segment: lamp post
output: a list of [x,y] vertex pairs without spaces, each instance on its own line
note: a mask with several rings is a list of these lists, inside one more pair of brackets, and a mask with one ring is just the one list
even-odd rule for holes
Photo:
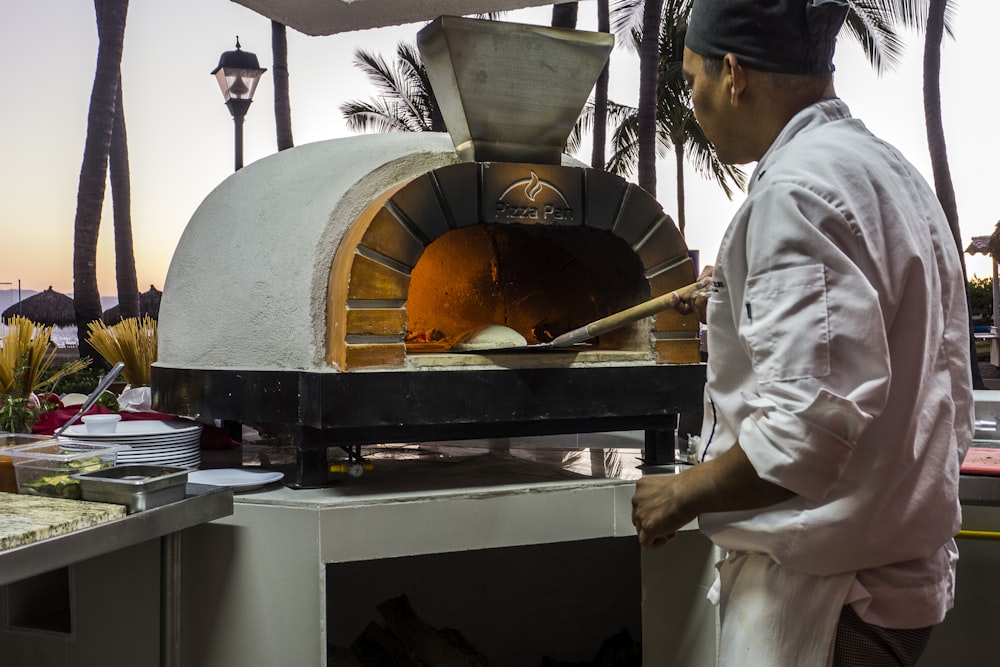
[[227,105],[234,119],[235,131],[235,170],[237,171],[243,167],[243,124],[245,115],[250,105],[260,77],[267,70],[260,67],[257,57],[254,53],[242,51],[237,35],[236,50],[223,52],[218,65],[211,73],[216,77]]

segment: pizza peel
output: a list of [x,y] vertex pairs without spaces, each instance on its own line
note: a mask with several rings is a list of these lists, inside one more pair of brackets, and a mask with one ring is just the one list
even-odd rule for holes
[[[620,328],[641,319],[672,308],[675,295],[680,300],[693,298],[707,292],[712,283],[712,278],[706,277],[698,281],[568,331],[547,342],[528,344],[522,335],[509,327],[493,324],[476,328],[465,334],[449,349],[454,352],[475,352],[479,353],[502,352],[548,348],[565,348]],[[489,341],[482,335],[487,332],[491,335]]]

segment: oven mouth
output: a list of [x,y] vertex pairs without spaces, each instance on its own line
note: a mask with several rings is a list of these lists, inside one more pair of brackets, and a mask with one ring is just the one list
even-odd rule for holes
[[[589,228],[489,223],[452,230],[429,245],[411,272],[407,304],[408,323],[404,338],[408,353],[447,352],[467,333],[485,325],[501,325],[519,333],[529,345],[546,342],[581,325],[648,299],[649,287],[638,258],[624,242],[607,231]],[[635,334],[636,327],[627,327],[590,342],[592,348],[635,350],[648,349],[648,342]],[[553,349],[543,348],[524,352],[552,353]]]
[[[327,363],[340,370],[442,366],[498,363],[501,353],[455,355],[449,349],[467,332],[488,324],[507,326],[520,333],[528,344],[547,342],[555,336],[693,282],[696,273],[683,238],[657,201],[641,188],[607,172],[581,167],[512,163],[465,163],[440,167],[416,177],[385,194],[352,223],[334,255],[327,295]],[[586,349],[505,354],[504,365],[619,362],[690,363],[699,361],[696,317],[665,311],[594,339]]]

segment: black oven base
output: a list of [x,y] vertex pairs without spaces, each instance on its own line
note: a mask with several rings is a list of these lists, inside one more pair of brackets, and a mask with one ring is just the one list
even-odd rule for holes
[[182,369],[153,365],[151,381],[153,408],[161,412],[241,423],[276,424],[294,427],[297,437],[296,486],[311,487],[327,485],[326,448],[398,442],[474,439],[630,430],[646,431],[644,461],[651,466],[674,463],[673,433],[678,413],[701,410],[705,369],[704,364],[586,367],[360,371],[354,372],[275,370]]

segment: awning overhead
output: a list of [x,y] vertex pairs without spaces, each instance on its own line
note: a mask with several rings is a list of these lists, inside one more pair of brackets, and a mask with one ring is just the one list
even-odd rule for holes
[[307,35],[327,35],[365,29],[426,21],[445,15],[467,16],[471,14],[510,10],[545,5],[560,4],[559,0],[482,0],[232,0],[235,2]]

